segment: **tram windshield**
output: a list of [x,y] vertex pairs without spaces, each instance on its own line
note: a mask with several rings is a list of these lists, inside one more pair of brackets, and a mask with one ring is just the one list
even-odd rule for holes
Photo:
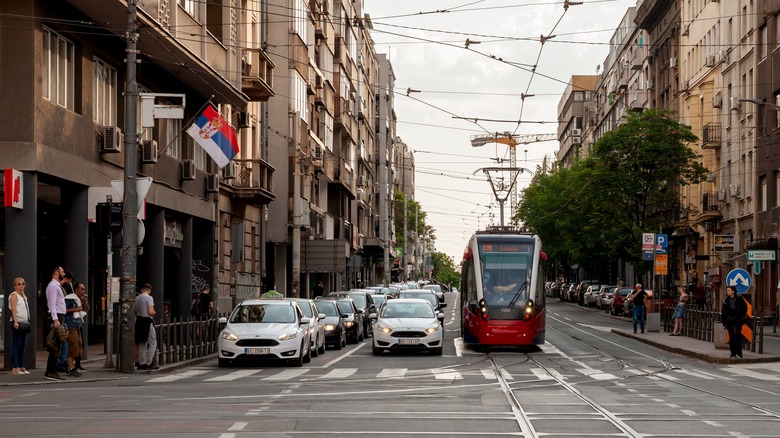
[[483,296],[488,307],[523,308],[528,300],[531,287],[532,257],[533,244],[527,243],[485,243],[480,245],[480,257],[482,273]]

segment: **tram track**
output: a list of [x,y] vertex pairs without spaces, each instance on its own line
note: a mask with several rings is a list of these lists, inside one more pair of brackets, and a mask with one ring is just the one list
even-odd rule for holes
[[[563,331],[548,324],[547,329],[551,329],[580,343],[607,357],[614,359],[625,368],[630,367],[639,371],[648,376],[654,376],[672,384],[710,396],[734,403],[754,410],[765,416],[780,420],[780,412],[775,411],[749,402],[708,390],[680,380],[670,378],[664,374],[677,368],[674,364],[637,351],[618,343],[600,338],[601,342],[606,342],[663,365],[664,370],[660,371],[653,371],[618,356],[608,353],[594,345],[579,337]],[[596,336],[578,327],[573,323],[552,317],[548,315],[549,318],[559,322],[589,336]],[[778,393],[748,385],[743,383],[744,387],[757,391],[778,396],[780,397]],[[537,364],[543,366],[531,356],[530,360]],[[639,375],[625,377],[632,378],[639,377]],[[551,375],[557,381],[561,381],[555,376]],[[547,369],[544,365],[543,369]]]

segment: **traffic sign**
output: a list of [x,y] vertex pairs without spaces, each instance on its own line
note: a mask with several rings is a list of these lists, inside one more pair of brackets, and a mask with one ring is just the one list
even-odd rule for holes
[[738,294],[743,294],[750,288],[751,284],[751,276],[745,269],[737,268],[731,270],[726,277],[726,286],[734,286]]
[[772,261],[776,260],[776,250],[747,250],[746,259],[749,261]]

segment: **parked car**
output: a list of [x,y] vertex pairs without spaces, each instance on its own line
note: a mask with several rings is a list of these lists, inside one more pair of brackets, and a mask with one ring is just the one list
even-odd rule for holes
[[323,319],[324,320],[326,315],[319,312],[319,311],[313,299],[298,298],[294,300],[298,303],[306,318],[309,318],[309,329],[311,341],[311,353],[312,357],[316,357],[320,354],[325,353],[325,332]]
[[598,280],[585,280],[580,282],[575,291],[575,297],[574,301],[578,303],[581,307],[585,305],[584,296],[586,291],[588,287],[592,285],[599,286]]
[[617,286],[602,286],[599,292],[599,299],[597,304],[597,308],[602,309],[610,309],[611,307],[613,296],[615,292],[618,288]]
[[[645,302],[647,307],[647,311],[659,311],[659,307],[661,309],[673,306],[673,300],[671,294],[666,290],[660,290],[660,303],[658,297],[654,297],[654,292],[651,290],[645,290],[648,295],[645,299]],[[627,316],[630,316],[633,308],[633,300],[626,300],[624,307]]]
[[573,294],[576,287],[576,284],[570,283],[566,283],[561,296],[563,301],[571,302],[572,300]]
[[619,287],[614,291],[612,303],[610,309],[610,315],[622,315],[625,309],[625,302],[627,297],[633,292],[634,288],[630,287]]
[[380,355],[383,351],[414,350],[430,352],[435,355],[441,355],[443,347],[443,314],[437,315],[427,300],[416,298],[400,298],[387,301],[378,313],[372,313],[370,317],[374,323],[376,332],[372,342],[372,351],[374,355]]
[[332,346],[337,350],[341,349],[347,344],[346,331],[344,324],[345,319],[342,315],[335,300],[321,299],[317,299],[317,305],[318,309],[321,313],[325,314],[325,318],[323,319],[325,336],[324,337],[325,344]]
[[587,287],[587,288],[584,294],[583,301],[584,305],[588,307],[597,306],[599,302],[600,297],[599,293],[602,287],[601,285],[591,285]]
[[281,299],[251,299],[241,302],[231,313],[229,317],[220,317],[219,322],[225,325],[218,339],[218,366],[223,367],[228,366],[238,361],[268,359],[290,361],[295,367],[311,361],[311,346],[309,327],[310,319],[306,317],[297,302],[291,299]]

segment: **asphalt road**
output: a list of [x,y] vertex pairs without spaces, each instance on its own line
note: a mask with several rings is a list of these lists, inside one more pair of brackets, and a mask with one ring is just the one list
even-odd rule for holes
[[548,305],[547,345],[535,350],[478,352],[461,346],[454,294],[447,294],[447,313],[444,355],[371,355],[370,340],[339,351],[330,350],[300,369],[268,363],[247,367],[217,368],[216,360],[169,374],[134,374],[120,380],[60,385],[9,386],[0,390],[0,436],[53,437],[213,437],[218,438],[337,436],[403,437],[588,436],[743,437],[777,436],[780,429],[780,367],[779,363],[716,365],[664,351],[610,332],[611,328],[625,328],[628,322],[555,301]]

